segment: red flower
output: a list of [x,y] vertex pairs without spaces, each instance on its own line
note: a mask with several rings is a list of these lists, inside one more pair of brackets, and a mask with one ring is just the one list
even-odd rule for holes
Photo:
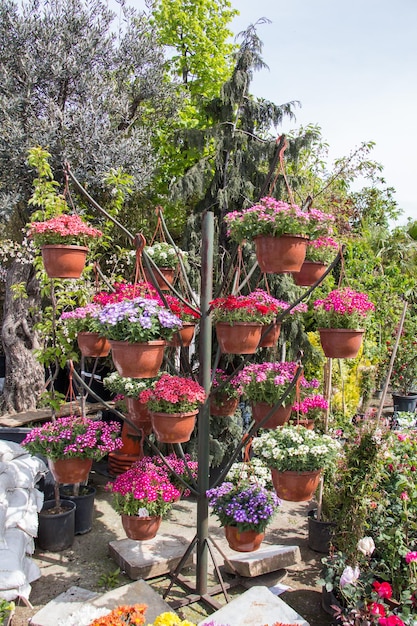
[[391,585],[387,582],[380,583],[376,580],[373,584],[373,588],[377,593],[380,598],[384,598],[388,599],[392,597],[392,589]]
[[378,620],[378,624],[381,626],[405,626],[403,621],[395,615],[392,615],[388,617],[382,617]]
[[368,609],[371,615],[383,617],[385,617],[386,613],[386,610],[384,605],[376,602],[373,602],[369,604]]

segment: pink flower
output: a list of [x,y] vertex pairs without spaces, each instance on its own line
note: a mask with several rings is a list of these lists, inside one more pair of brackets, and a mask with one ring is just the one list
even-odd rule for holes
[[371,615],[385,617],[386,613],[386,610],[384,605],[376,602],[372,602],[372,603],[368,605],[368,609],[371,614]]
[[378,624],[381,626],[405,626],[403,621],[398,617],[396,615],[392,615],[388,617],[382,617],[378,620]]
[[400,495],[401,500],[406,501],[408,501],[410,499],[408,493],[406,492],[402,492]]
[[407,553],[405,557],[407,564],[411,563],[409,562],[413,562],[417,561],[417,551],[411,551]]
[[348,584],[355,584],[360,576],[360,571],[358,565],[353,568],[351,566],[347,566],[342,573],[340,580],[340,586],[343,587]]

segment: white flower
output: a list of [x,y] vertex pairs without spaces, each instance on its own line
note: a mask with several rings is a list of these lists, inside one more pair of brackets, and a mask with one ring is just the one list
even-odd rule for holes
[[346,585],[347,584],[355,584],[357,581],[360,575],[360,571],[358,566],[355,566],[354,570],[351,566],[350,566],[346,566],[341,576],[340,581],[340,586],[342,587]]
[[375,545],[373,540],[372,537],[365,537],[360,540],[359,540],[356,548],[366,556],[370,556],[373,552],[375,549]]
[[145,507],[140,507],[137,512],[137,516],[140,517],[149,517],[149,513],[147,508]]

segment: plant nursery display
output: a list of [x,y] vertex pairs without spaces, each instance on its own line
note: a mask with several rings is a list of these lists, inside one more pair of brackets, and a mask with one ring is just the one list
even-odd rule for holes
[[79,278],[84,267],[88,249],[87,245],[89,240],[103,236],[102,232],[86,223],[77,215],[62,214],[45,221],[36,221],[31,223],[29,229],[29,237],[33,239],[35,245],[41,249],[45,270],[50,278]]
[[339,443],[326,434],[322,435],[301,426],[285,425],[277,429],[264,432],[252,441],[253,452],[272,470],[272,478],[277,495],[284,500],[297,501],[305,501],[311,499],[317,487],[322,473],[335,462],[340,447]]
[[140,462],[118,476],[113,483],[108,483],[108,488],[113,495],[113,505],[117,513],[121,514],[122,524],[129,539],[143,540],[150,539],[156,535],[163,517],[167,515],[173,503],[180,498],[181,493],[168,477],[166,469],[150,461],[146,460],[144,464]]
[[150,388],[143,391],[139,397],[140,401],[147,404],[150,412],[154,433],[159,441],[167,443],[179,443],[188,441],[194,428],[199,405],[205,402],[206,395],[203,387],[193,379],[164,373]]
[[326,356],[332,358],[355,358],[361,347],[365,324],[370,314],[376,308],[365,293],[357,292],[349,288],[332,290],[325,298],[316,300],[313,305],[316,313],[322,347]]
[[[66,483],[78,483],[87,479],[93,460],[98,461],[110,452],[116,450],[122,446],[122,441],[119,436],[121,426],[116,422],[107,422],[76,416],[63,417],[34,428],[26,436],[21,445],[27,449],[31,454],[41,454],[47,458],[50,470],[57,482]],[[71,474],[66,474],[68,466]]]
[[264,532],[268,524],[275,513],[280,501],[276,494],[258,485],[251,483],[246,483],[242,481],[236,485],[230,482],[224,482],[220,486],[206,491],[209,503],[225,530],[225,534],[231,548],[237,551],[247,552],[258,549],[264,537]]

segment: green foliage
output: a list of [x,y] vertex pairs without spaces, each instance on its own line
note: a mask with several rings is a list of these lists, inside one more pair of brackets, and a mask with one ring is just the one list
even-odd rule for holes
[[15,603],[11,601],[8,601],[2,598],[0,600],[0,624],[2,625],[7,622],[6,621],[6,620],[14,610],[15,608]]
[[116,588],[119,586],[119,577],[121,572],[120,568],[118,568],[112,572],[109,572],[101,574],[98,580],[98,586],[108,590]]

